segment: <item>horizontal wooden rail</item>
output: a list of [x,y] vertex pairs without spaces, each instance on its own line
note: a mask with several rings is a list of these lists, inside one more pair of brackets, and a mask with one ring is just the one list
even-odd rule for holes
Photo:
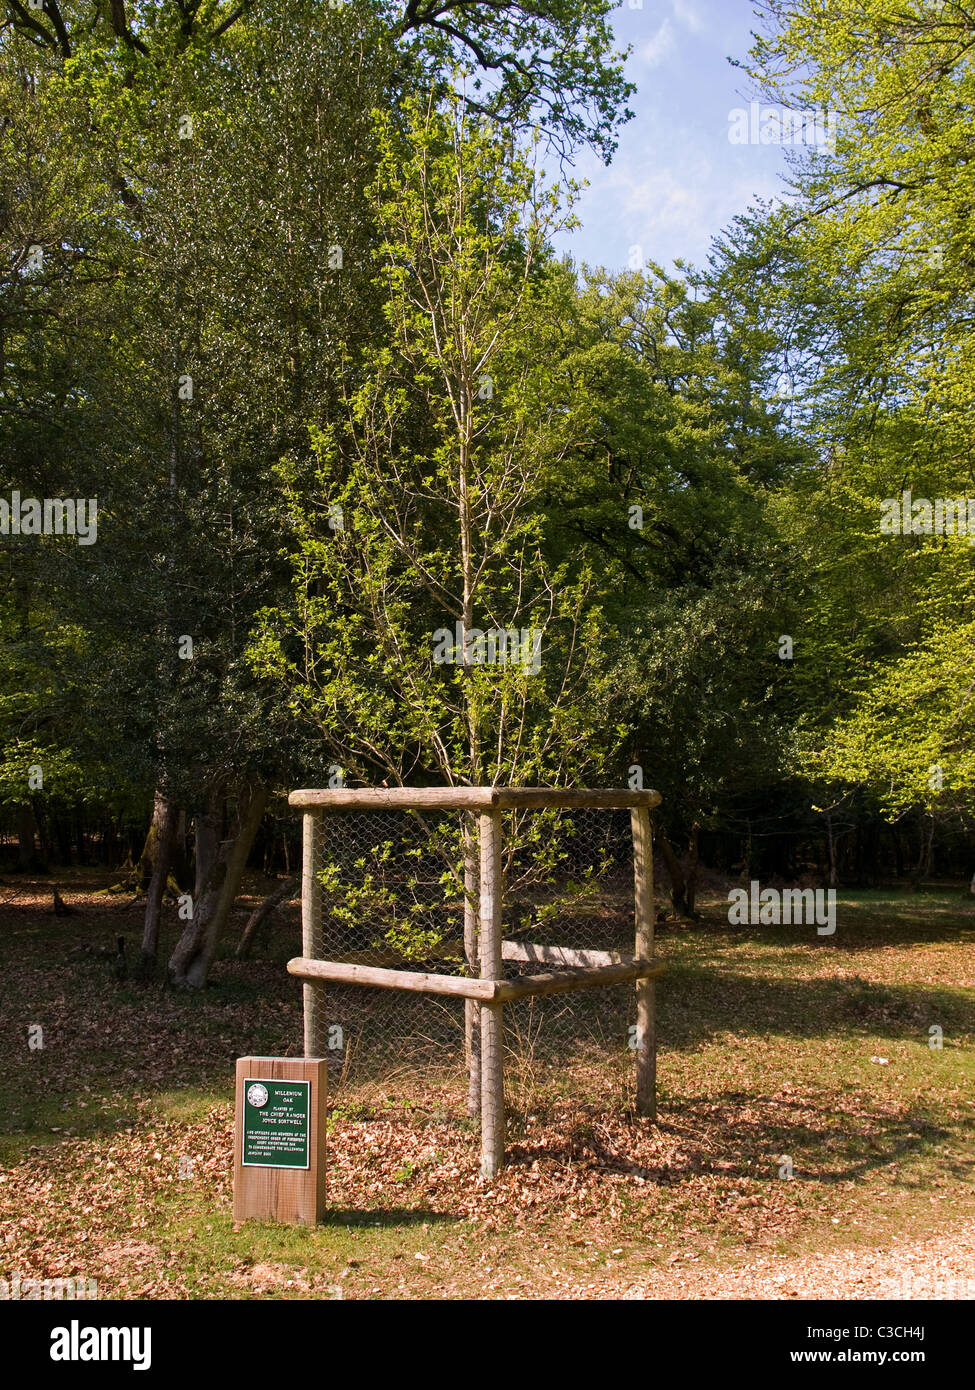
[[405,809],[444,809],[488,811],[500,809],[585,808],[605,809],[652,808],[660,804],[661,796],[656,790],[471,787],[429,787],[419,788],[305,789],[293,791],[289,797],[289,805],[308,810]]
[[304,980],[322,981],[468,998],[484,1002],[499,1002],[520,997],[549,994],[656,977],[663,973],[664,965],[652,960],[638,960],[556,973],[526,976],[513,980],[476,979],[366,966],[344,962],[323,961],[297,957],[287,963],[289,973]]
[[299,957],[289,961],[287,967],[289,973],[302,979],[334,982],[441,995],[450,995],[490,1002],[496,998],[496,981],[367,966],[352,963],[317,960]]

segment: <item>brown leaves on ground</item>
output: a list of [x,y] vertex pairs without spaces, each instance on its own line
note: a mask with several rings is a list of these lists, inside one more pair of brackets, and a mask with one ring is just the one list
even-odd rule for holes
[[[178,1186],[194,1186],[206,1209],[217,1210],[230,1203],[233,1112],[223,1108],[212,1110],[203,1121],[190,1126],[177,1121],[132,1126],[112,1137],[95,1140],[69,1140],[38,1153],[0,1176],[0,1251],[7,1270],[28,1270],[32,1278],[83,1276],[98,1279],[100,1297],[152,1298],[185,1296],[189,1289],[179,1273],[186,1251],[162,1248],[157,1237],[163,1198]],[[192,1178],[182,1179],[180,1159]],[[201,1239],[206,1226],[206,1216],[201,1216]]]
[[[865,1297],[885,1286],[898,1234],[922,1247],[921,1207],[936,1222],[964,1218],[965,1138],[972,1130],[966,1066],[969,1002],[963,992],[975,957],[970,931],[912,928],[902,945],[880,921],[832,950],[735,936],[723,928],[674,936],[668,947],[675,968],[660,1001],[662,1099],[658,1126],[621,1110],[620,1067],[593,1048],[527,1067],[513,1056],[506,1169],[490,1185],[480,1181],[477,1126],[463,1120],[464,1082],[460,1066],[431,1078],[405,1059],[398,1076],[340,1092],[328,1122],[328,1222],[314,1233],[252,1223],[234,1231],[231,1194],[233,1061],[237,1055],[295,1053],[300,1035],[300,987],[282,968],[298,934],[294,908],[281,913],[271,959],[217,962],[215,989],[191,998],[157,986],[116,985],[108,968],[117,933],[136,941],[140,910],[61,886],[80,914],[62,921],[27,890],[4,906],[15,927],[0,942],[5,985],[0,1037],[5,1063],[0,1085],[11,1164],[0,1173],[0,1274],[34,1278],[97,1277],[100,1298],[271,1297],[377,1297],[833,1297]],[[869,1249],[860,1260],[844,1243],[873,1238],[890,1216],[889,1258]],[[945,1024],[945,1051],[928,1050],[927,1025]],[[960,1277],[966,1267],[939,1248],[937,1267]],[[28,1027],[43,1024],[45,1048],[28,1049]],[[816,1256],[781,1254],[792,1245],[814,1243]],[[868,1065],[877,1050],[894,1061],[882,1069]],[[778,1176],[787,1154],[795,1176]]]
[[[729,1161],[726,1138],[732,1105],[702,1105],[653,1126],[649,1121],[566,1104],[514,1126],[504,1171],[491,1183],[480,1181],[478,1140],[432,1095],[429,1107],[353,1119],[333,1113],[328,1136],[328,1202],[336,1222],[369,1218],[385,1224],[409,1217],[469,1223],[477,1233],[545,1231],[558,1222],[570,1247],[613,1246],[639,1238],[661,1263],[690,1263],[712,1250],[719,1237],[766,1245],[793,1232],[801,1221],[808,1188],[776,1179],[772,1161]],[[97,1276],[100,1297],[148,1298],[199,1295],[199,1284],[186,1278],[186,1266],[202,1258],[215,1219],[228,1220],[231,1210],[233,1119],[230,1105],[214,1107],[197,1122],[145,1120],[112,1137],[66,1141],[37,1154],[0,1177],[0,1249],[5,1268],[29,1270],[31,1277]],[[269,1260],[250,1266],[244,1261],[211,1272],[230,1291],[327,1297],[331,1279]],[[194,1216],[176,1242],[166,1219],[184,1196]],[[842,1211],[843,1187],[817,1197]],[[766,1116],[755,1106],[747,1128],[756,1134]]]

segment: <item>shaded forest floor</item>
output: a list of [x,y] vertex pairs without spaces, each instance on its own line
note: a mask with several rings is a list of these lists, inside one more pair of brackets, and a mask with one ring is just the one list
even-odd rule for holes
[[[530,1089],[516,1057],[505,1172],[492,1185],[479,1182],[477,1129],[464,1116],[465,1079],[455,1067],[420,1073],[402,1065],[391,1080],[341,1087],[329,1115],[328,1220],[313,1232],[252,1222],[235,1228],[231,1213],[233,1059],[242,1054],[295,1055],[300,1047],[300,988],[282,968],[300,944],[296,904],[281,911],[256,959],[238,963],[231,956],[245,914],[238,914],[208,990],[197,996],[115,981],[110,967],[117,935],[136,953],[142,906],[95,895],[110,879],[78,870],[57,880],[74,916],[53,916],[50,881],[9,875],[0,884],[0,1232],[0,1277],[95,1277],[101,1298],[558,1297],[973,1297],[975,1062],[975,910],[962,890],[840,893],[836,936],[818,939],[814,928],[731,928],[724,900],[704,901],[701,923],[667,925],[657,947],[669,970],[658,986],[659,1123],[637,1119],[629,1108],[625,1046],[534,1066]],[[178,932],[175,909],[168,907],[163,956]],[[942,1048],[929,1046],[934,1027],[942,1031]]]

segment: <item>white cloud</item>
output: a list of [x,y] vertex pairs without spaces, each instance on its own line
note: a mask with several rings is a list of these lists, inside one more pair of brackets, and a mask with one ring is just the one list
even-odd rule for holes
[[666,58],[672,54],[677,46],[677,25],[694,34],[702,33],[705,27],[704,22],[691,0],[671,0],[672,16],[665,17],[650,39],[639,51],[639,55],[645,65],[652,68],[657,66]]
[[673,51],[675,44],[675,38],[673,26],[669,18],[664,20],[655,33],[639,53],[646,66],[653,67],[658,65]]
[[[779,187],[768,174],[718,181],[714,164],[707,157],[689,155],[678,167],[626,171],[619,167],[606,171],[606,184],[594,192],[601,207],[614,207],[613,232],[603,255],[608,264],[625,264],[628,246],[640,245],[644,254],[665,264],[679,256],[702,265],[712,238],[757,196],[774,196]],[[592,222],[603,221],[592,202],[581,210],[584,226],[590,220],[586,215],[591,209]],[[610,227],[604,225],[602,231],[604,242]]]
[[702,32],[705,26],[702,18],[690,0],[672,0],[672,7],[675,18],[692,32],[697,33]]
[[705,224],[704,204],[709,200],[706,191],[710,166],[704,160],[692,178],[679,177],[669,169],[655,170],[636,180],[621,178],[616,182],[626,223],[635,231],[639,228],[651,233],[662,229],[699,231]]

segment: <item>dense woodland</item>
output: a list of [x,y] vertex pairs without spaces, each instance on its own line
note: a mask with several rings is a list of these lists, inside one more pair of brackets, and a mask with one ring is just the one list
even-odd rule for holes
[[[167,969],[175,982],[201,986],[248,864],[288,877],[301,851],[286,792],[301,785],[483,783],[656,786],[664,796],[656,829],[678,913],[693,913],[697,863],[721,874],[852,884],[973,874],[975,553],[966,534],[940,534],[909,500],[901,535],[881,526],[887,499],[959,499],[975,493],[975,275],[972,11],[962,0],[830,0],[768,0],[746,73],[756,92],[789,108],[839,111],[837,148],[796,150],[783,200],[742,217],[716,240],[708,265],[609,272],[559,258],[551,242],[574,213],[573,154],[588,145],[609,161],[628,98],[607,0],[502,3],[291,0],[46,0],[42,11],[11,0],[0,34],[0,498],[97,499],[97,541],[25,532],[0,535],[0,850],[3,873],[101,865],[146,894],[145,965],[153,969],[166,890],[190,893],[193,907]],[[455,626],[542,631],[540,669],[432,661],[432,633]]]

